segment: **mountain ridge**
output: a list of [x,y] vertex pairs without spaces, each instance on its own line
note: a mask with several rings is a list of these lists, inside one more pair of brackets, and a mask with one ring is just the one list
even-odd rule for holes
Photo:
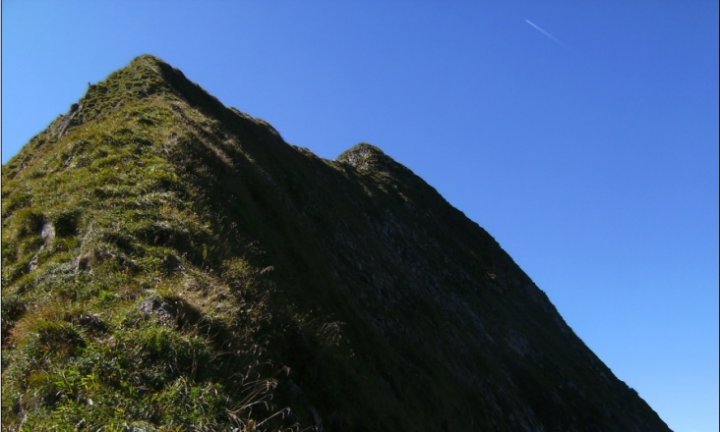
[[146,430],[237,427],[241,430],[278,430],[303,426],[331,430],[669,430],[648,405],[623,383],[577,338],[544,294],[486,231],[444,200],[429,184],[375,146],[361,142],[331,161],[287,144],[271,125],[226,106],[162,60],[145,54],[98,84],[3,167],[3,295],[3,414],[8,430],[103,424]]

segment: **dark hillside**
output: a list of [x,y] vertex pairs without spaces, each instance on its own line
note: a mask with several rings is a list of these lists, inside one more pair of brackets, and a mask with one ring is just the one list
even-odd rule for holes
[[98,84],[2,168],[2,414],[4,430],[152,430],[499,431],[669,431],[666,425],[636,393],[621,381],[573,334],[545,295],[484,230],[446,202],[433,188],[373,145],[358,144],[331,162],[285,142],[271,125],[223,105],[175,69],[152,56],[142,56]]

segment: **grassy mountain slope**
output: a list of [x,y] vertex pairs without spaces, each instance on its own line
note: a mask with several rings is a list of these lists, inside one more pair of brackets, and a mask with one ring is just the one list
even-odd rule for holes
[[310,428],[329,431],[453,431],[457,430],[580,431],[667,431],[667,427],[637,394],[616,378],[570,330],[546,297],[485,231],[448,204],[433,188],[375,147],[360,143],[332,162],[285,143],[272,126],[225,106],[161,60],[144,55],[98,84],[3,167],[2,254],[3,430],[276,430]]

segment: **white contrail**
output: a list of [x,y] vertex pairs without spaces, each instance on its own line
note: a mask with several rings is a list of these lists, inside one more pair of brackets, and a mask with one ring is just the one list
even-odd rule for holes
[[531,21],[529,19],[525,18],[525,22],[532,27],[556,43],[565,48],[565,44],[561,41],[548,32]]

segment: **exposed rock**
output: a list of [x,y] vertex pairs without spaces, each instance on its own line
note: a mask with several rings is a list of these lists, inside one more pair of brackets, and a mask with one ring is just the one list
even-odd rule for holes
[[44,243],[42,247],[48,247],[55,238],[55,229],[53,224],[49,222],[45,222],[41,230],[41,237]]
[[92,331],[97,332],[104,332],[108,330],[108,326],[98,315],[90,314],[83,314],[78,317],[77,321],[80,325]]

